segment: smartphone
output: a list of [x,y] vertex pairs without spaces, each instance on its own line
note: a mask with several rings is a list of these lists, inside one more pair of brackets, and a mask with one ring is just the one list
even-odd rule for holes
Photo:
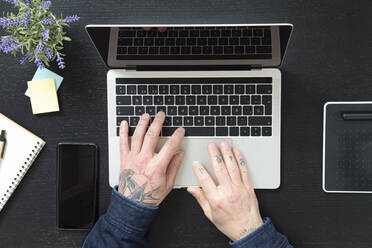
[[96,220],[97,183],[98,151],[97,145],[90,143],[60,143],[57,147],[57,228],[61,229],[80,230],[88,230],[92,228]]

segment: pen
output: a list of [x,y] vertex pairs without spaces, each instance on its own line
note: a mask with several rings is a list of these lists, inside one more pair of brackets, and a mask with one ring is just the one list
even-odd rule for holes
[[5,147],[6,141],[6,136],[5,138],[6,133],[5,130],[1,130],[0,139],[0,159],[4,158],[3,157],[3,155]]

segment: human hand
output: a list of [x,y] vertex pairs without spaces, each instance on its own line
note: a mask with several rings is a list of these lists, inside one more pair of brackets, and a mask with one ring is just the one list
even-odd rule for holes
[[[167,27],[158,27],[157,29],[161,32],[165,32],[167,29]],[[146,31],[149,31],[153,28],[151,27],[144,27],[145,32]]]
[[219,184],[217,186],[206,170],[200,162],[194,162],[193,169],[200,183],[201,187],[190,187],[187,189],[196,199],[203,210],[207,218],[223,233],[233,241],[237,241],[251,233],[263,224],[259,210],[258,203],[252,184],[249,178],[247,164],[241,152],[237,149],[232,150],[230,146],[227,142],[221,142],[221,147],[222,157],[216,144],[212,143],[208,146],[209,154],[217,180]]
[[159,153],[154,153],[158,142],[160,133],[165,117],[164,112],[159,112],[156,116],[148,131],[146,131],[151,117],[147,113],[142,116],[136,128],[130,143],[128,135],[129,127],[127,121],[122,121],[120,129],[120,174],[118,191],[126,197],[142,204],[149,206],[158,206],[168,194],[172,190],[176,176],[184,156],[184,151],[176,153],[179,146],[184,136],[185,132],[184,128],[179,128],[175,131],[170,139],[164,145]]

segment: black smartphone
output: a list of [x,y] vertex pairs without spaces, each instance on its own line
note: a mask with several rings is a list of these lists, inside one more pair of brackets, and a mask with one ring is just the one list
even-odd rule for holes
[[89,143],[60,143],[57,147],[57,227],[60,229],[83,230],[88,230],[92,228],[96,220],[97,184],[98,150],[97,145]]

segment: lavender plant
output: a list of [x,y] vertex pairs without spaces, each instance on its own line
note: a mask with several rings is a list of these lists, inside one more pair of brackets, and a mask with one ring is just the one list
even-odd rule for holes
[[60,69],[64,69],[65,65],[64,58],[65,54],[61,53],[65,41],[72,41],[63,30],[64,27],[68,27],[70,23],[78,21],[79,17],[76,15],[58,18],[50,11],[51,1],[39,0],[2,0],[11,4],[18,9],[18,14],[7,13],[6,17],[0,17],[0,27],[7,31],[7,35],[1,37],[0,47],[0,51],[6,54],[12,54],[15,56],[19,53],[23,54],[19,62],[24,65],[27,61],[35,63],[38,67],[42,69],[49,66],[51,61],[56,60]]

